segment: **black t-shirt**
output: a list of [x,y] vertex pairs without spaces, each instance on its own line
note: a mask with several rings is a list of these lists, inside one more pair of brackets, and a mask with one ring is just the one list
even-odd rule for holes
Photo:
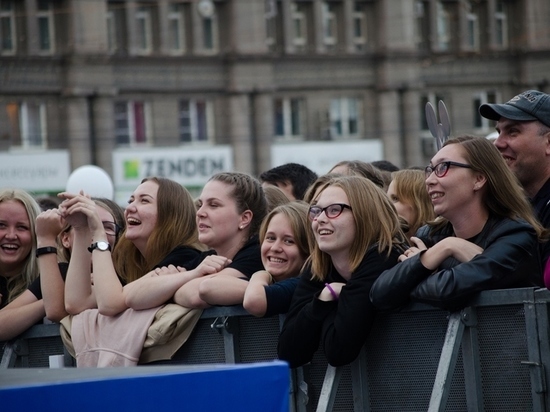
[[8,297],[7,278],[0,276],[0,294],[2,295],[0,299],[0,309],[7,305]]
[[[34,294],[37,299],[37,300],[41,300],[43,298],[41,289],[40,276],[38,276],[29,287],[28,290]],[[68,267],[68,263],[63,262],[59,262],[58,265],[62,279],[65,281],[67,273]]]
[[[183,267],[188,270],[192,269],[196,267],[195,260],[202,254],[196,249],[192,248],[188,246],[177,246],[160,262],[154,268],[158,268],[171,265]],[[195,266],[191,265],[195,264]]]
[[[260,245],[258,236],[252,236],[236,254],[232,260],[232,263],[227,266],[228,268],[232,268],[242,273],[247,281],[256,272],[264,269],[261,259]],[[217,254],[215,250],[210,250],[203,252],[192,262],[190,262],[190,270],[196,267],[208,256]]]

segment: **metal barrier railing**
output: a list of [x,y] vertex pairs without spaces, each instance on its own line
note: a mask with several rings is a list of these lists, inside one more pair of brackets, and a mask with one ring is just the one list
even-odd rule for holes
[[[310,364],[293,371],[292,408],[298,411],[312,410],[400,411],[550,411],[547,383],[550,379],[550,344],[549,321],[550,292],[545,289],[526,288],[483,292],[466,310],[452,314],[426,305],[414,304],[397,313],[379,314],[361,355],[352,364],[337,368],[327,366],[321,347]],[[190,338],[171,360],[158,363],[249,363],[275,359],[278,333],[283,319],[277,317],[264,319],[251,317],[240,307],[218,307],[205,310]],[[49,351],[39,344],[47,339],[60,339],[55,325],[40,325],[34,327],[4,348],[2,367],[43,367],[36,352]],[[13,354],[27,360],[13,362]],[[5,351],[11,347],[11,356]]]

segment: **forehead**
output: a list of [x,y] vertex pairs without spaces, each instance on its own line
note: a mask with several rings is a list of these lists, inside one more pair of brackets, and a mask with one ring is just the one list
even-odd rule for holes
[[21,202],[14,200],[7,200],[0,203],[0,219],[9,219],[23,221],[28,222],[29,218],[26,210],[24,206]]
[[328,186],[318,195],[317,203],[325,206],[332,203],[348,203],[348,198],[346,194],[342,188],[334,186]]
[[98,205],[97,207],[97,211],[99,216],[102,221],[113,221],[114,219],[110,212],[104,208]]
[[432,165],[435,165],[443,161],[451,160],[455,161],[460,160],[464,161],[464,155],[465,153],[463,148],[458,144],[452,144],[445,146],[437,152],[435,156],[431,160]]
[[199,199],[204,200],[215,198],[225,200],[233,199],[231,194],[233,187],[225,182],[217,181],[213,180],[206,183],[200,195]]
[[147,195],[154,197],[157,195],[159,186],[157,182],[151,181],[147,181],[145,182],[140,184],[136,189],[133,194],[134,196]]
[[287,229],[290,225],[289,219],[285,215],[281,213],[278,213],[273,216],[269,222],[267,230],[270,231],[282,231]]

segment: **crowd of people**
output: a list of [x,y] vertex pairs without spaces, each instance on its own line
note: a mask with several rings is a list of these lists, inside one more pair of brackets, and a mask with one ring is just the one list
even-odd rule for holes
[[388,162],[341,161],[320,177],[303,165],[292,163],[269,169],[257,178],[237,171],[213,174],[196,200],[180,184],[162,177],[146,177],[134,191],[124,209],[108,199],[90,197],[85,193],[60,193],[58,203],[39,203],[26,191],[8,188],[0,190],[0,341],[12,339],[36,323],[70,319],[78,367],[91,365],[89,336],[103,334],[102,324],[114,329],[131,319],[146,330],[161,307],[171,304],[197,311],[213,306],[240,305],[256,317],[286,314],[278,344],[278,357],[296,368],[309,362],[321,346],[329,363],[335,366],[351,363],[364,345],[377,312],[398,310],[416,300],[452,311],[462,309],[482,290],[550,286],[548,229],[550,225],[550,95],[531,89],[502,104],[484,104],[479,109],[482,116],[496,121],[497,139],[463,135],[447,140],[425,168],[414,167],[400,170]]

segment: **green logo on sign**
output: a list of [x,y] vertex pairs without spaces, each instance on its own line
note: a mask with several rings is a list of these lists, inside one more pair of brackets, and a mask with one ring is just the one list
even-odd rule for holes
[[135,160],[125,160],[124,163],[124,175],[125,179],[134,179],[139,178],[139,168],[140,164],[139,160],[133,159]]

